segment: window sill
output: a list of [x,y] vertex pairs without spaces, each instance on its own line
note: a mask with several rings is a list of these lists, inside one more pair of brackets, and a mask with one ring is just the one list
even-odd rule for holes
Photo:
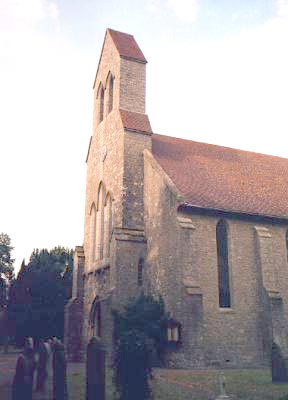
[[232,308],[219,308],[220,313],[229,313],[227,314],[231,313],[235,313],[235,310]]

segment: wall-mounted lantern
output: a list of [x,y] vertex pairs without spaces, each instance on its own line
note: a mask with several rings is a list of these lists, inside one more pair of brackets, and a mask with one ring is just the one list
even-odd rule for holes
[[167,337],[168,343],[179,343],[181,336],[181,326],[180,322],[173,319],[171,319],[168,321],[167,328]]

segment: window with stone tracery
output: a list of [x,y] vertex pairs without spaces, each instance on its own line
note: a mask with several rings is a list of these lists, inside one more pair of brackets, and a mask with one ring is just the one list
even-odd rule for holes
[[230,308],[231,306],[230,281],[229,283],[229,268],[228,245],[228,231],[226,222],[224,220],[220,220],[217,224],[216,229],[217,252],[218,266],[218,277],[219,299],[219,308]]

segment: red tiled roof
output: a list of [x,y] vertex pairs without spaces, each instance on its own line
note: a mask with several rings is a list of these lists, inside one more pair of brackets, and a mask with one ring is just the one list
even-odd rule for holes
[[152,131],[148,116],[146,114],[131,112],[126,110],[120,109],[120,114],[123,125],[124,128],[130,130],[148,133],[152,133]]
[[152,139],[152,152],[157,161],[171,179],[183,197],[185,202],[193,206],[241,213],[288,218],[288,159],[244,151],[213,145],[153,134]]
[[143,63],[147,63],[147,61],[137,43],[132,35],[116,31],[109,28],[107,30],[110,34],[115,45],[121,57],[132,59],[139,61]]

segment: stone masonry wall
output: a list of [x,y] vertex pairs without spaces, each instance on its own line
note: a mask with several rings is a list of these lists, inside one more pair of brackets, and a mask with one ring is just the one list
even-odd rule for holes
[[[287,283],[288,275],[285,236],[286,226],[262,224],[271,234],[271,246],[274,255],[268,254],[280,299],[272,300],[272,307],[267,303],[266,289],[263,283],[263,273],[256,248],[255,237],[255,223],[228,218],[229,254],[230,282],[232,305],[230,309],[219,308],[218,293],[218,280],[216,234],[216,225],[220,218],[208,216],[176,213],[180,199],[163,172],[153,159],[146,154],[145,161],[145,216],[148,254],[147,261],[149,274],[148,283],[154,290],[162,293],[169,310],[174,318],[182,323],[182,343],[178,348],[171,350],[169,360],[172,365],[185,366],[214,365],[229,366],[262,365],[267,363],[272,331],[270,314],[272,309],[273,334],[287,351],[287,345],[284,340],[283,332],[287,332],[288,324],[287,299],[288,287]],[[190,219],[191,233],[183,237],[181,224],[187,225]],[[191,257],[190,266],[186,258]]]
[[124,140],[124,165],[123,188],[123,213],[123,226],[132,229],[143,229],[144,223],[143,217],[144,213],[143,186],[144,188],[144,164],[143,153],[144,149],[151,150],[151,136],[146,134],[134,132],[130,132],[126,130]]
[[120,95],[120,108],[131,111],[145,114],[145,105],[146,83],[146,64],[141,63],[121,58],[121,69],[120,73],[121,78]]

